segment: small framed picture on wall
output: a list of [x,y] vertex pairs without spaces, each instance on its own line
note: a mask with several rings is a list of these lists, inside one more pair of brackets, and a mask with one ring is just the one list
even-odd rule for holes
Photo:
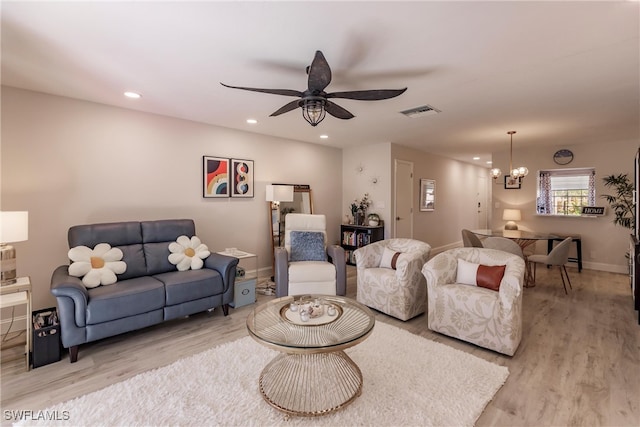
[[229,159],[209,156],[203,156],[203,197],[208,198],[218,198],[229,197]]
[[520,178],[515,178],[509,175],[505,175],[504,180],[504,188],[507,189],[520,189],[521,187],[521,183]]
[[236,159],[231,159],[231,197],[254,197],[254,163],[252,160]]

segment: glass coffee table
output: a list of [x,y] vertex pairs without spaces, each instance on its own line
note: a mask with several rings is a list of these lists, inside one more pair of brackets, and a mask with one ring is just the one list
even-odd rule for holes
[[349,404],[361,394],[363,379],[361,371],[354,361],[345,354],[343,350],[356,345],[366,339],[373,330],[375,319],[369,308],[353,300],[338,296],[316,295],[280,297],[255,308],[247,317],[247,327],[250,335],[261,344],[280,352],[262,371],[259,380],[259,389],[264,399],[273,407],[289,415],[304,416],[320,416],[339,409]]

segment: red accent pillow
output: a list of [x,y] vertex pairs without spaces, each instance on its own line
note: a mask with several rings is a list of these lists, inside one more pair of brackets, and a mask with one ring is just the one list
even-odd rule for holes
[[476,276],[476,282],[477,286],[489,289],[496,291],[499,291],[501,281],[504,275],[506,265],[498,266],[493,266],[479,265]]
[[506,267],[505,265],[491,266],[478,264],[466,261],[463,259],[458,259],[456,283],[474,286],[477,286],[497,291],[499,290],[501,280],[503,278]]

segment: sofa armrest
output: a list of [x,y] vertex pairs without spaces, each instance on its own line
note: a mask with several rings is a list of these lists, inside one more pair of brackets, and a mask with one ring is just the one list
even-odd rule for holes
[[[86,326],[86,312],[89,296],[88,292],[80,278],[68,275],[68,265],[63,265],[55,269],[52,275],[50,286],[50,291],[59,300],[59,309],[63,310],[63,304],[60,304],[60,300],[66,297],[70,299],[73,303],[73,317],[77,326],[82,327]],[[71,316],[71,312],[66,314]],[[68,305],[64,304],[65,308]]]
[[283,247],[276,247],[274,250],[274,276],[276,287],[276,297],[288,296],[288,285],[289,281],[288,276],[288,268],[289,258],[288,251]]
[[329,256],[329,260],[333,263],[336,269],[336,295],[342,296],[346,295],[346,264],[345,253],[344,248],[338,245],[329,245],[327,248],[327,255]]
[[235,282],[236,274],[236,267],[239,263],[239,259],[234,257],[219,254],[212,252],[204,261],[204,267],[215,270],[222,275],[224,286],[224,292],[226,292],[230,289],[232,289]]

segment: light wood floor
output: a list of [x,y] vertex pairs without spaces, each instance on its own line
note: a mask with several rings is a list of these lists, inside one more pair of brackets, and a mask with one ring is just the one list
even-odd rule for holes
[[[426,316],[422,315],[407,322],[399,321],[380,313],[375,314],[377,321],[385,322],[509,368],[510,377],[478,420],[477,426],[640,426],[640,328],[630,293],[628,277],[624,275],[568,268],[574,288],[565,296],[558,271],[538,268],[537,287],[525,289],[524,300],[523,339],[517,353],[511,358],[429,331]],[[3,410],[22,409],[38,410],[102,388],[148,370],[169,364],[180,358],[247,335],[245,318],[253,305],[230,310],[230,316],[224,317],[221,310],[196,315],[120,336],[81,346],[78,363],[70,364],[65,356],[62,361],[24,372],[19,362],[3,363],[1,377],[1,402]],[[355,268],[348,267],[348,296],[355,297]],[[260,295],[259,302],[274,298]],[[3,413],[2,425],[10,425]]]

